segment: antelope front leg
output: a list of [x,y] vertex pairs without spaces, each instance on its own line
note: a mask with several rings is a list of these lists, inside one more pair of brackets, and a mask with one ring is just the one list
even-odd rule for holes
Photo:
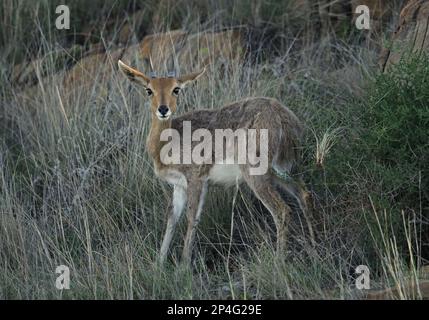
[[184,247],[182,255],[182,261],[186,264],[190,264],[192,257],[193,245],[195,238],[196,229],[200,219],[204,203],[205,196],[207,191],[207,181],[199,181],[193,183],[189,185],[188,190],[188,199],[187,212],[188,224],[187,231],[184,242]]
[[177,223],[179,219],[183,212],[186,202],[187,196],[186,189],[180,186],[175,186],[173,193],[172,205],[172,209],[169,213],[166,230],[161,247],[160,254],[160,262],[164,264],[172,239]]

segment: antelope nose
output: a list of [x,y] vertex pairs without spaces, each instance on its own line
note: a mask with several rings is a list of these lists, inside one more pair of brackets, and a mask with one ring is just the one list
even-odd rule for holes
[[163,116],[164,116],[168,113],[169,109],[168,106],[164,105],[162,105],[158,107],[158,112]]

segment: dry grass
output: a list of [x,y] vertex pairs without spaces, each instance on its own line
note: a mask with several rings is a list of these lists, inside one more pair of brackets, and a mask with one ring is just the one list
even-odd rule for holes
[[[12,46],[21,44],[18,30],[0,52],[0,99],[2,124],[0,142],[0,299],[170,299],[227,299],[319,299],[354,299],[363,296],[354,287],[354,267],[364,263],[374,270],[372,282],[377,285],[399,284],[410,275],[415,278],[420,264],[412,257],[421,244],[413,236],[413,227],[405,219],[403,226],[408,252],[398,245],[397,229],[387,229],[367,200],[376,182],[343,156],[349,146],[359,140],[362,125],[359,120],[362,97],[366,83],[373,78],[376,52],[364,45],[331,37],[317,39],[310,34],[302,41],[287,37],[281,50],[268,57],[256,50],[256,59],[230,65],[226,72],[224,66],[216,65],[204,80],[183,92],[179,102],[180,112],[202,107],[218,108],[224,104],[247,96],[272,96],[290,106],[309,128],[303,152],[305,157],[303,172],[312,196],[318,244],[314,249],[300,228],[299,217],[295,217],[287,257],[284,261],[274,258],[272,220],[245,188],[224,191],[215,187],[205,208],[198,237],[198,254],[192,270],[181,267],[178,263],[183,227],[179,228],[170,260],[164,268],[156,264],[171,188],[157,179],[145,151],[145,138],[149,129],[147,102],[139,89],[130,86],[118,72],[114,61],[109,60],[91,72],[92,81],[70,95],[60,78],[54,59],[47,55],[38,69],[38,85],[24,92],[9,81]],[[62,291],[55,289],[55,267],[62,264],[69,266],[71,271],[71,290]],[[202,25],[182,8],[183,25],[199,30],[213,28],[214,23]],[[42,33],[44,53],[59,50],[67,54],[67,49],[57,47]],[[4,15],[14,2],[2,3]],[[323,173],[314,164],[314,153],[317,162],[323,165]],[[347,70],[347,80],[342,81],[342,70]],[[419,298],[402,293],[401,298]],[[213,19],[223,14],[212,12]],[[365,213],[373,218],[365,221]],[[374,236],[369,240],[370,229]]]

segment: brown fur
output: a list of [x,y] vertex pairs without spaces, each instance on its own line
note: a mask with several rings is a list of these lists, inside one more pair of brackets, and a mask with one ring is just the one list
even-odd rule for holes
[[[306,216],[305,193],[301,183],[287,182],[281,179],[274,173],[273,168],[289,174],[293,173],[299,160],[299,150],[302,133],[302,125],[293,112],[274,99],[262,97],[247,99],[230,104],[219,109],[196,110],[173,119],[161,120],[157,115],[157,110],[160,105],[167,105],[172,113],[176,112],[177,104],[176,97],[172,94],[172,90],[198,78],[203,72],[194,73],[180,78],[168,78],[150,79],[138,71],[119,62],[119,68],[133,81],[138,81],[153,92],[151,100],[151,127],[147,142],[147,150],[152,158],[157,176],[174,185],[173,202],[173,209],[169,215],[167,223],[167,228],[161,249],[161,261],[165,260],[175,227],[185,206],[188,219],[188,228],[182,257],[187,262],[191,261],[192,250],[196,229],[199,221],[209,180],[211,180],[214,170],[229,170],[225,165],[215,168],[216,163],[200,165],[190,164],[191,165],[179,164],[165,165],[160,158],[160,152],[165,142],[160,141],[161,132],[165,129],[170,128],[177,129],[181,134],[184,121],[191,121],[192,131],[201,128],[209,130],[214,137],[214,129],[268,129],[268,172],[263,175],[249,175],[249,164],[238,165],[237,182],[244,181],[261,201],[273,216],[277,231],[277,250],[280,254],[284,249],[291,210],[278,190],[279,187],[296,199],[302,211]],[[308,227],[313,240],[313,236],[311,224],[307,218]]]

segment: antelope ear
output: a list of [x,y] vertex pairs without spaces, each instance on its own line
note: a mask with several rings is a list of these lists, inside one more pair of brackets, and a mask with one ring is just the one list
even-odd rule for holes
[[177,81],[183,86],[195,80],[196,80],[204,74],[206,70],[206,68],[203,68],[201,71],[185,75],[178,78]]
[[141,84],[146,88],[150,80],[146,75],[139,71],[127,65],[120,60],[118,60],[118,66],[121,71],[125,74],[130,81],[135,82]]

